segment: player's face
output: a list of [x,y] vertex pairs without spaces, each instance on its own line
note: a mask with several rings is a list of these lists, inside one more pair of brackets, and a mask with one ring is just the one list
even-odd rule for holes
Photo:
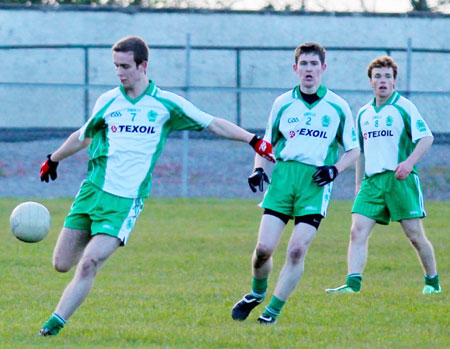
[[381,68],[373,68],[371,72],[372,78],[371,76],[370,83],[374,92],[376,98],[386,99],[390,97],[395,89],[395,85],[396,81],[394,78],[393,67],[383,67]]
[[302,89],[313,90],[312,93],[313,93],[317,90],[321,83],[321,79],[324,72],[326,68],[325,64],[322,65],[320,59],[318,55],[313,53],[304,53],[299,56],[297,63],[292,66],[296,74],[299,78]]
[[130,51],[126,52],[117,52],[113,51],[113,62],[116,68],[116,73],[121,83],[125,89],[131,89],[135,87],[138,82],[145,78],[146,61],[137,66],[134,60],[134,53]]

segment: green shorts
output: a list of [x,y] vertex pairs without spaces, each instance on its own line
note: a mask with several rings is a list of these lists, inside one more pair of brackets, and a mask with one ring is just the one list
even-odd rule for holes
[[313,180],[312,175],[317,171],[314,166],[308,165],[295,161],[278,161],[275,166],[272,173],[271,183],[268,188],[261,205],[264,208],[285,214],[293,217],[306,215],[319,214],[325,217],[328,206],[330,201],[332,188],[332,182],[320,188]]
[[395,221],[399,221],[404,219],[421,218],[426,216],[424,205],[423,196],[420,180],[417,174],[411,174],[404,180],[399,180],[395,178],[395,172],[391,171],[387,171],[364,179],[359,192],[356,198],[352,209],[352,213],[357,213],[373,219],[380,224],[389,224],[390,220]]
[[116,237],[121,241],[121,245],[125,245],[140,213],[144,205],[144,198],[133,199],[116,196],[105,192],[88,181],[84,181],[82,184],[64,224],[65,228],[85,230],[90,230],[92,235],[101,234],[105,234]]

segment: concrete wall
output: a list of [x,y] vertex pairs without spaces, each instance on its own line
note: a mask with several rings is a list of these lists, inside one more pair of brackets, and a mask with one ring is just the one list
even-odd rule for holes
[[[273,89],[288,89],[297,84],[296,76],[292,73],[293,48],[303,41],[317,40],[326,47],[354,47],[356,51],[330,50],[327,56],[328,69],[324,77],[324,84],[338,92],[349,101],[354,112],[371,97],[365,70],[371,59],[383,53],[376,48],[406,48],[408,38],[412,38],[413,49],[450,50],[450,16],[359,15],[259,13],[199,11],[140,11],[136,12],[64,9],[0,7],[0,46],[17,45],[110,45],[125,35],[139,35],[151,45],[185,45],[187,32],[191,34],[191,45],[246,47],[288,47],[292,50],[269,51],[241,50],[241,86],[247,88],[269,88],[265,91],[241,92],[241,111],[242,125],[251,128],[263,128],[273,100],[282,91]],[[1,50],[0,83],[23,83],[78,84],[78,86],[48,86],[0,84],[0,99],[3,111],[0,117],[0,127],[18,127],[45,126],[78,127],[84,122],[84,89],[79,85],[84,83],[84,50],[79,48],[69,49],[23,49]],[[450,119],[446,114],[450,104],[450,54],[413,52],[411,66],[411,99],[416,103],[435,131],[450,132]],[[193,50],[191,54],[191,85],[196,86],[236,87],[236,50]],[[152,49],[149,75],[160,87],[168,86],[176,92],[185,85],[186,67],[184,50]],[[236,121],[236,95],[233,91],[193,89],[189,95],[190,99],[207,112]],[[99,85],[115,85],[116,81],[109,48],[89,49],[89,83]],[[395,51],[391,53],[400,65],[398,90],[406,90],[406,52]],[[107,87],[94,87],[89,90],[90,109],[97,96]],[[357,48],[374,48],[374,51],[362,51]]]

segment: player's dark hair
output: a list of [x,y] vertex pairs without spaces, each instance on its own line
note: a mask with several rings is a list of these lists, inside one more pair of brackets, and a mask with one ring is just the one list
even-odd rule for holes
[[322,66],[324,65],[326,52],[325,48],[323,47],[319,44],[315,42],[305,42],[298,46],[295,50],[295,63],[296,65],[301,54],[308,53],[312,53],[318,55]]
[[145,41],[138,37],[134,36],[130,36],[123,38],[114,44],[112,48],[113,52],[133,52],[134,56],[134,60],[137,66],[141,64],[144,61],[148,61],[149,55],[149,50],[148,46]]
[[367,69],[367,73],[369,78],[371,79],[372,77],[372,69],[375,68],[382,68],[386,67],[388,68],[392,68],[393,70],[394,79],[396,79],[398,71],[398,66],[392,57],[388,56],[384,55],[386,56],[381,56],[374,59],[370,64]]

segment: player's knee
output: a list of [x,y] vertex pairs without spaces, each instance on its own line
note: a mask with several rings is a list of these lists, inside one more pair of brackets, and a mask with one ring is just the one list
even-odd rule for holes
[[267,245],[261,244],[259,243],[255,249],[256,263],[260,263],[264,264],[271,256],[273,252]]
[[289,259],[292,264],[298,264],[306,254],[307,247],[302,245],[297,245],[293,246],[289,249],[288,254]]
[[364,241],[367,237],[367,235],[362,227],[358,225],[352,225],[350,233],[350,237],[352,242],[357,242]]
[[416,249],[420,247],[420,243],[417,238],[418,237],[408,236],[410,242]]
[[420,241],[425,240],[425,235],[421,228],[418,226],[405,226],[404,224],[403,228],[404,232],[412,244],[415,245],[420,243]]
[[53,268],[58,272],[64,273],[69,271],[71,269],[72,265],[69,263],[68,263],[60,258],[55,257],[53,260]]
[[83,278],[89,277],[95,275],[97,271],[98,260],[92,257],[87,256],[83,258],[80,262],[80,277]]
[[58,272],[65,273],[71,270],[71,266],[63,264],[55,263],[53,263],[53,265],[54,269]]
[[427,243],[428,243],[428,241],[425,237],[424,235],[419,232],[415,232],[411,231],[406,234],[410,242],[415,248],[419,248],[423,245]]
[[404,231],[408,238],[416,238],[416,239],[421,235],[423,235],[420,228],[416,227],[403,227]]

